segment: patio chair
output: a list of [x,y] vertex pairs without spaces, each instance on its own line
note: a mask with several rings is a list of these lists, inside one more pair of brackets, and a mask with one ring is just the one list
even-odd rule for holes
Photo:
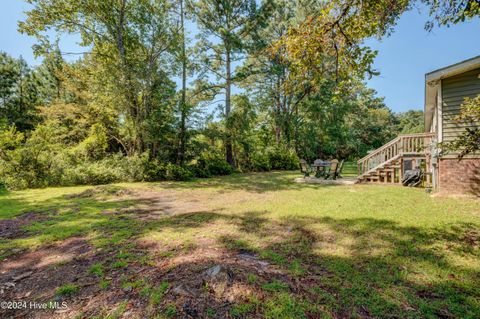
[[344,160],[341,160],[338,166],[336,177],[337,178],[344,178],[341,175],[343,170],[344,162]]
[[338,160],[335,159],[331,161],[331,164],[328,170],[325,174],[325,179],[330,179],[328,178],[336,179],[337,177],[339,164]]
[[306,160],[302,159],[299,162],[301,174],[302,172],[304,175],[304,177],[309,177],[312,172],[312,167],[308,164]]

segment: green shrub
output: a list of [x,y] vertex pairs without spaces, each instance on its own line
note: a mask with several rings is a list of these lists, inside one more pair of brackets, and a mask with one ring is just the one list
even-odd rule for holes
[[229,175],[233,173],[233,169],[225,160],[220,154],[202,153],[196,163],[192,169],[197,177],[208,177],[220,175]]
[[3,152],[0,155],[0,180],[8,189],[18,189],[30,187],[43,187],[59,183],[59,178],[61,174],[58,169],[57,159],[61,153],[65,148],[60,142],[56,134],[58,128],[41,125],[35,130],[27,140],[23,141],[24,136],[13,128],[5,129],[0,129],[0,148]]
[[169,180],[181,181],[190,180],[193,176],[192,172],[187,168],[175,164],[169,163],[166,166],[166,178]]
[[191,165],[190,167],[190,171],[192,172],[195,177],[204,178],[208,178],[212,177],[212,176],[207,168],[201,167],[197,165]]
[[251,156],[250,161],[248,165],[249,170],[252,171],[261,172],[266,171],[270,171],[272,168],[269,157],[267,154],[256,153]]
[[148,181],[157,181],[166,180],[167,178],[167,168],[165,164],[155,159],[147,161],[144,166],[144,170],[145,180]]
[[100,159],[105,157],[108,146],[108,142],[107,131],[103,125],[99,124],[95,124],[91,126],[88,135],[86,138],[73,148],[72,152],[77,156],[83,157],[85,160],[92,159]]
[[89,162],[83,163],[71,168],[66,169],[64,177],[62,184],[67,185],[98,185],[111,183],[121,181],[122,179],[122,174],[121,170],[117,167],[111,166],[108,160],[103,160],[96,162]]
[[279,147],[277,147],[268,151],[268,155],[270,164],[272,169],[277,170],[293,170],[298,168],[299,159],[293,151]]
[[118,177],[122,181],[134,182],[154,180],[156,179],[150,179],[151,172],[149,170],[151,163],[155,161],[150,159],[148,152],[145,152],[141,154],[137,154],[130,156],[125,156],[121,153],[115,154],[104,159],[105,165],[116,169]]

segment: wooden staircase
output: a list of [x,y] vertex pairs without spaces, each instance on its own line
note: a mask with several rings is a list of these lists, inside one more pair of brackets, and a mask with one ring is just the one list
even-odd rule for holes
[[421,133],[417,134],[411,134],[401,135],[388,143],[372,152],[357,162],[358,170],[358,182],[373,182],[380,183],[401,184],[405,168],[404,163],[410,161],[412,167],[421,166],[425,173],[426,178],[424,183],[428,184],[431,183],[430,163],[430,147],[435,133]]

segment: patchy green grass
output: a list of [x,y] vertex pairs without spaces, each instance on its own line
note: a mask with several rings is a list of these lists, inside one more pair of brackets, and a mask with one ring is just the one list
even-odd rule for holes
[[262,286],[263,289],[267,291],[279,291],[286,290],[289,288],[287,284],[278,280],[274,280],[274,281],[267,283],[266,283],[263,285]]
[[100,279],[99,285],[100,289],[105,290],[109,288],[111,284],[111,280],[107,280],[103,279],[101,281]]
[[104,273],[103,266],[101,263],[96,263],[90,267],[90,273],[91,273],[99,277],[103,277]]
[[57,296],[71,296],[75,294],[79,289],[79,288],[77,285],[73,284],[66,284],[57,288],[56,293]]
[[357,163],[355,162],[345,162],[342,171],[342,176],[345,177],[356,177],[358,172]]
[[[342,186],[297,184],[291,181],[300,175],[296,172],[272,172],[237,175],[183,182],[123,184],[97,187],[82,187],[30,190],[0,194],[0,221],[21,219],[24,213],[36,213],[39,218],[20,226],[25,235],[0,240],[0,257],[7,258],[14,249],[33,249],[64,241],[72,237],[82,237],[102,252],[115,251],[104,261],[92,263],[85,271],[96,279],[103,290],[132,288],[132,295],[144,299],[150,316],[183,317],[183,304],[176,304],[171,288],[178,284],[173,280],[154,283],[140,277],[120,282],[116,277],[137,265],[141,269],[166,269],[167,273],[193,268],[200,272],[214,261],[201,264],[189,260],[207,251],[230,256],[240,253],[251,254],[277,270],[283,275],[268,277],[252,270],[236,275],[244,278],[240,285],[248,294],[234,301],[227,313],[234,317],[297,318],[316,317],[393,317],[400,318],[439,317],[480,318],[480,202],[474,199],[434,197],[419,189],[393,186],[363,185]],[[208,305],[199,316],[217,318],[225,315],[220,305]],[[148,245],[147,255],[137,255],[134,246],[139,243]],[[124,190],[148,192],[149,196],[123,194]],[[344,176],[354,174],[354,165],[346,165]],[[181,265],[168,264],[174,260]],[[208,294],[209,288],[201,293]]]

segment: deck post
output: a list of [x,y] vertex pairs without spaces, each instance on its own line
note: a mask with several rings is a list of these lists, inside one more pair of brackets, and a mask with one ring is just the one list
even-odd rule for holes
[[399,176],[399,182],[397,183],[401,184],[402,183],[403,175],[403,158],[404,157],[400,158],[399,163],[400,161]]

